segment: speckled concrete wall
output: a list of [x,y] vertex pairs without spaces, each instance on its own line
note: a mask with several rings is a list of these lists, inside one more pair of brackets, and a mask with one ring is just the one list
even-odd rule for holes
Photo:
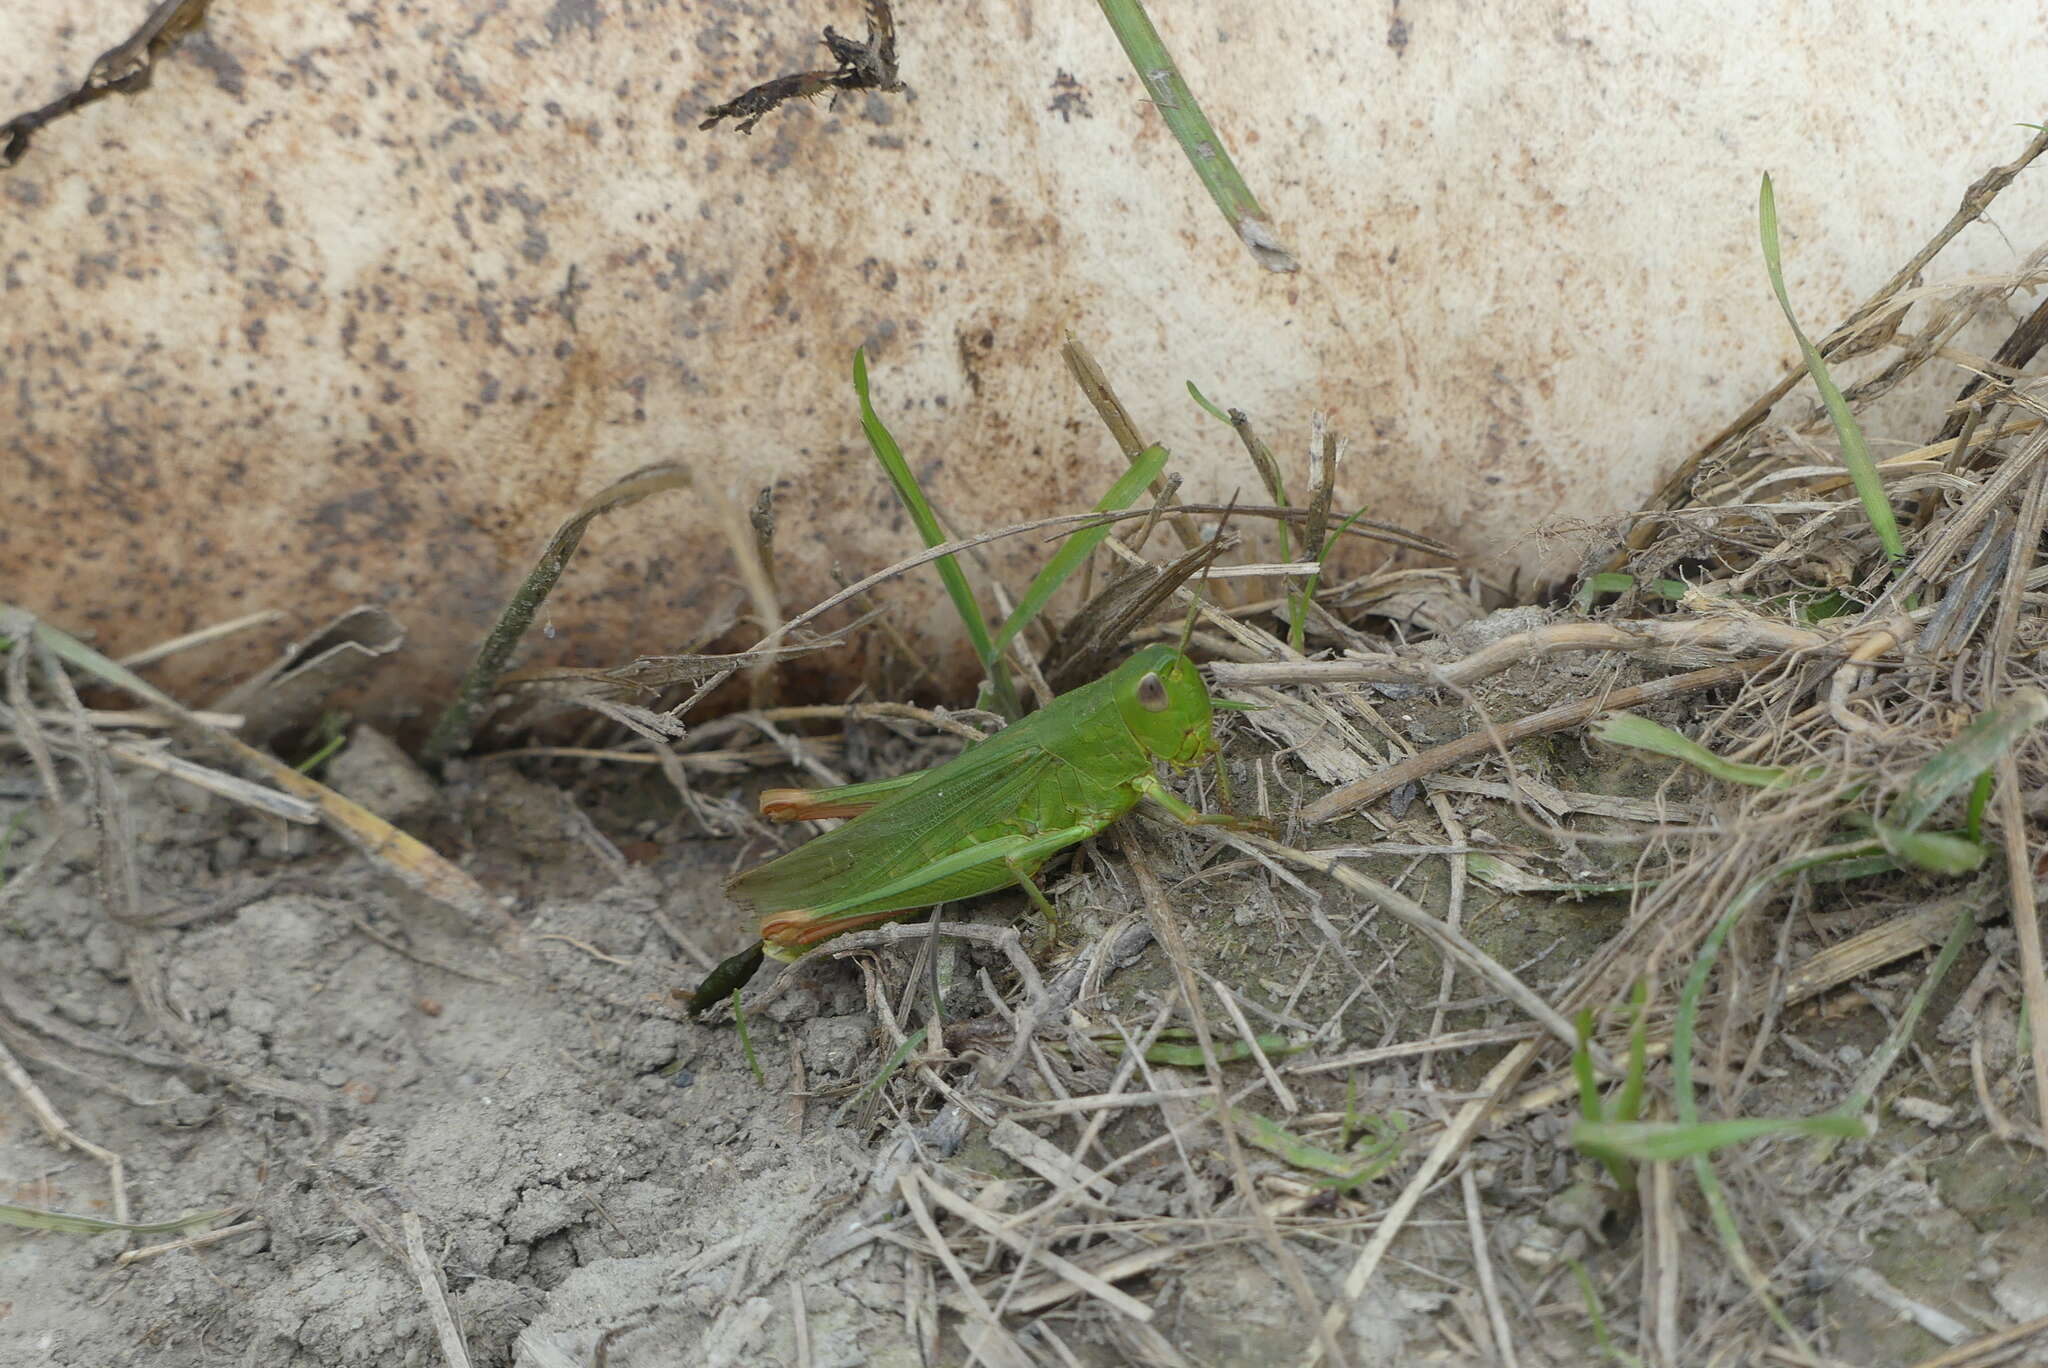
[[[0,184],[0,578],[6,593],[119,651],[257,606],[283,606],[303,625],[358,600],[392,605],[414,634],[387,701],[447,677],[562,513],[624,471],[678,459],[740,498],[779,485],[786,601],[795,606],[915,545],[859,441],[847,354],[865,342],[882,411],[959,525],[982,526],[1091,501],[1118,461],[1057,360],[1063,331],[1078,330],[1201,496],[1252,486],[1233,439],[1186,400],[1185,379],[1248,411],[1290,457],[1319,406],[1354,440],[1339,500],[1461,542],[1494,566],[1570,563],[1572,546],[1532,536],[1547,521],[1614,514],[1792,358],[1760,270],[1753,218],[1758,173],[1777,172],[1793,294],[1817,332],[1928,237],[1980,171],[2011,156],[2048,106],[2040,3],[1729,4],[1161,2],[1156,17],[1305,271],[1263,274],[1223,229],[1091,3],[899,3],[904,96],[853,95],[771,116],[749,137],[695,127],[704,107],[781,70],[822,64],[817,28],[860,29],[858,6],[782,0],[215,0],[209,22],[161,62],[151,88],[50,125]],[[729,568],[702,508],[672,495],[599,526],[549,614],[546,657],[600,662],[673,647],[697,632]],[[9,112],[50,99],[150,6],[78,0],[0,10],[0,96]],[[2041,236],[2043,193],[2023,182],[1939,271],[2007,271]],[[166,677],[199,696],[275,648],[276,638],[190,659]],[[910,625],[945,632],[941,611],[911,603]]]

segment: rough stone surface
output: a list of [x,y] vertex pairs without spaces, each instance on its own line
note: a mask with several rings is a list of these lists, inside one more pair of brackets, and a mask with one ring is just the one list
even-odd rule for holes
[[[1778,173],[1790,290],[1818,333],[1932,234],[1981,171],[2012,156],[2040,111],[2038,81],[2012,53],[2038,40],[2034,9],[1979,0],[1935,11],[1898,0],[1852,8],[1819,29],[1777,0],[1673,11],[1607,0],[1416,7],[1231,0],[1161,19],[1182,64],[1305,271],[1265,274],[1224,229],[1094,7],[971,3],[900,14],[904,96],[856,95],[773,114],[751,135],[696,128],[704,109],[762,78],[821,63],[820,24],[859,29],[857,6],[691,0],[221,2],[140,91],[48,126],[0,184],[0,459],[11,503],[0,546],[8,594],[119,651],[265,604],[308,624],[356,601],[388,604],[414,628],[404,667],[380,676],[384,707],[450,678],[559,519],[616,476],[669,459],[744,500],[771,483],[781,499],[782,594],[796,607],[916,544],[863,448],[847,376],[852,348],[868,347],[879,405],[950,518],[972,528],[1092,502],[1119,462],[1055,355],[1069,328],[1089,342],[1149,434],[1174,448],[1191,496],[1227,496],[1251,478],[1232,437],[1187,401],[1184,380],[1251,413],[1294,470],[1314,408],[1355,439],[1338,502],[1458,540],[1496,569],[1570,563],[1573,543],[1535,535],[1546,523],[1606,517],[1644,497],[1664,469],[1748,402],[1794,355],[1758,261],[1757,175]],[[713,619],[731,580],[705,500],[669,494],[599,525],[548,615],[548,658],[606,662],[676,646]],[[148,0],[83,0],[0,12],[0,94],[10,112],[46,101],[135,25]],[[2023,182],[1931,277],[2012,270],[2044,200]],[[256,637],[170,663],[162,678],[203,694],[275,650]],[[957,638],[923,582],[909,629]],[[1879,450],[1928,435],[1877,430]]]

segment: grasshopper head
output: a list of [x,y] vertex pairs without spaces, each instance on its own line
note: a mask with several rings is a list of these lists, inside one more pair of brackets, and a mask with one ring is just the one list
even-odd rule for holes
[[1115,671],[1115,696],[1117,709],[1127,728],[1147,752],[1181,769],[1202,761],[1213,749],[1211,700],[1199,672],[1186,655],[1169,646],[1157,645],[1142,649]]

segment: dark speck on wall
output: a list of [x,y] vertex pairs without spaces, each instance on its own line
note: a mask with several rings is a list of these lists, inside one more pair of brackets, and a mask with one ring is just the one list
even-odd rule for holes
[[555,0],[547,15],[546,22],[551,41],[558,42],[571,27],[582,27],[591,39],[595,40],[605,16],[596,0]]
[[1064,123],[1070,123],[1074,117],[1093,118],[1088,89],[1071,73],[1063,69],[1058,71],[1051,86],[1052,94],[1047,110],[1060,116]]
[[216,43],[203,27],[184,37],[178,49],[181,56],[188,58],[210,73],[219,89],[230,97],[241,98],[246,88],[245,69],[233,53]]

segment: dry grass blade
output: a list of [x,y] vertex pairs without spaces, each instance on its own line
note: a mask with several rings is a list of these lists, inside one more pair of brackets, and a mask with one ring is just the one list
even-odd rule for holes
[[1698,667],[1761,651],[1812,653],[1837,646],[1838,636],[1752,615],[1732,613],[1705,619],[1658,618],[1626,623],[1582,622],[1557,623],[1508,636],[1447,665],[1396,655],[1303,662],[1217,663],[1209,669],[1217,684],[1235,686],[1375,682],[1466,687],[1517,666],[1559,654],[1577,652],[1621,652],[1655,665]]
[[416,1212],[405,1211],[401,1219],[408,1265],[414,1275],[425,1302],[444,1356],[450,1368],[470,1368],[471,1361],[466,1344],[448,1303],[438,1267],[427,1250],[421,1220]]
[[[1298,1260],[1285,1243],[1269,1211],[1258,1201],[1232,1117],[1228,1096],[1191,961],[1172,909],[1140,846],[1127,829],[1118,829],[1121,848],[1135,875],[1154,935],[1175,971],[1182,1001],[1197,1037],[1217,1108],[1216,1123],[1223,1136],[1240,1199],[1251,1206],[1265,1240],[1305,1315],[1314,1315],[1314,1299]],[[1333,1327],[1319,1324],[1316,1334],[1317,1351],[1324,1352],[1340,1367],[1347,1361]]]
[[[1959,207],[1941,229],[1917,252],[1817,345],[1822,357],[1832,357],[1856,337],[1867,321],[1877,316],[1961,230],[1982,217],[1999,194],[2048,148],[2048,131],[2036,136],[2012,162],[1991,169],[1968,188]],[[1691,496],[1695,478],[1704,462],[1733,445],[1763,422],[1776,404],[1807,374],[1804,363],[1794,366],[1732,422],[1706,441],[1671,474],[1648,506],[1656,511],[1680,507]],[[1632,529],[1622,551],[1607,565],[1611,570],[1624,564],[1629,550],[1645,549],[1656,536],[1655,522],[1644,521]]]
[[1483,731],[1478,731],[1392,764],[1371,777],[1346,785],[1301,809],[1301,820],[1311,824],[1323,822],[1383,797],[1400,787],[1448,767],[1529,738],[1583,724],[1604,711],[1627,709],[1736,682],[1774,665],[1775,658],[1757,658],[1708,668],[1617,690],[1597,698],[1562,705]]
[[1056,692],[1064,692],[1100,675],[1135,627],[1153,617],[1187,581],[1211,563],[1220,546],[1204,541],[1164,565],[1148,563],[1128,565],[1069,619],[1047,658],[1045,668],[1047,683]]
[[938,1205],[1020,1256],[1020,1272],[1035,1261],[1070,1286],[1071,1291],[1091,1296],[1111,1310],[1140,1322],[1151,1321],[1154,1310],[1095,1274],[1067,1260],[1039,1244],[1015,1234],[994,1217],[936,1182],[929,1174],[918,1174],[915,1179]]
[[412,836],[276,758],[201,723],[191,711],[144,680],[61,631],[0,604],[0,614],[33,624],[26,629],[6,629],[37,640],[58,658],[131,693],[172,718],[194,740],[223,751],[240,766],[313,805],[325,823],[378,865],[414,888],[490,929],[517,934],[518,926],[504,907],[467,873]]
[[1251,833],[1205,828],[1211,838],[1249,853],[1262,853],[1326,876],[1375,905],[1431,940],[1438,950],[1509,999],[1519,1009],[1568,1048],[1579,1044],[1575,1026],[1473,942],[1405,895],[1318,852],[1297,849]]
[[149,88],[156,63],[203,20],[212,0],[159,0],[129,37],[100,55],[77,87],[44,106],[18,115],[0,125],[0,171],[15,165],[27,154],[33,135],[46,124],[113,94],[133,94]]
[[77,1150],[105,1166],[108,1173],[111,1203],[115,1224],[126,1225],[130,1222],[124,1164],[120,1155],[86,1139],[75,1131],[49,1101],[46,1095],[4,1043],[0,1043],[0,1073],[16,1091],[29,1114],[53,1141]]
[[988,1363],[993,1368],[1033,1368],[1032,1361],[1010,1335],[944,1237],[923,1199],[924,1186],[915,1172],[906,1171],[899,1178],[899,1190],[917,1226],[935,1255],[952,1278],[981,1334],[969,1343],[978,1361]]
[[466,750],[487,709],[488,702],[515,649],[572,560],[589,526],[596,518],[662,492],[692,487],[693,475],[681,465],[663,463],[644,468],[618,480],[584,504],[556,530],[517,592],[508,600],[463,679],[456,697],[440,716],[422,752],[422,762],[434,768]]

